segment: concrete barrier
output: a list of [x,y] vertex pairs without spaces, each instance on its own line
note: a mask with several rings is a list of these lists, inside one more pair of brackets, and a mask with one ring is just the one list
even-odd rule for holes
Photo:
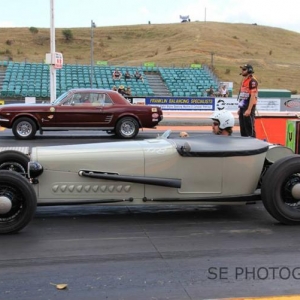
[[[160,122],[159,126],[183,126],[187,125],[192,126],[211,126],[211,119],[212,111],[163,111],[164,120]],[[277,112],[256,112],[257,117],[261,118],[268,117],[280,117],[288,119],[294,119],[300,117],[300,112],[281,112],[275,111]],[[235,125],[238,126],[239,124],[237,112],[232,112],[235,118]]]

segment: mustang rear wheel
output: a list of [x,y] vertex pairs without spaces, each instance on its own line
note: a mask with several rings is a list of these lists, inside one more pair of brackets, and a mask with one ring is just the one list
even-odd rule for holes
[[121,119],[117,123],[115,131],[117,136],[121,138],[128,139],[133,138],[138,134],[139,130],[139,125],[135,118],[129,117],[125,117]]
[[35,122],[31,119],[26,117],[22,117],[22,118],[17,119],[13,124],[12,130],[14,135],[17,139],[23,139],[23,140],[27,139],[31,139],[35,136],[37,128]]
[[293,155],[281,159],[275,162],[268,170],[263,178],[261,190],[262,200],[265,207],[272,216],[280,222],[287,224],[300,224],[300,155]]
[[27,169],[29,160],[30,160],[28,156],[21,152],[6,150],[8,151],[4,151],[0,152],[0,170],[7,170],[14,171],[22,175],[23,176],[27,176]]
[[32,186],[27,179],[26,179],[19,174],[14,172],[4,170],[0,170],[0,234],[14,233],[19,231],[25,227],[29,223],[33,217],[36,209],[37,201],[36,194]]

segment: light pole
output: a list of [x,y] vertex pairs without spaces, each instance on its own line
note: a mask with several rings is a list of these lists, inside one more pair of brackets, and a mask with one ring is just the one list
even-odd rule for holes
[[91,47],[90,45],[91,51],[91,66],[90,79],[90,83],[92,89],[93,87],[93,68],[94,64],[93,57],[93,30],[96,26],[96,25],[93,21],[92,19],[91,22]]
[[54,0],[50,0],[50,51],[51,55],[50,74],[50,100],[51,104],[56,98],[56,70],[54,66],[53,58],[55,54],[55,35],[54,16]]

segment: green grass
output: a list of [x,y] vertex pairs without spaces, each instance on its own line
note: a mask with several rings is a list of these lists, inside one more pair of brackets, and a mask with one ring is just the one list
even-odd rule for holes
[[[94,61],[105,60],[111,65],[118,65],[139,66],[146,62],[154,62],[159,66],[188,66],[193,63],[201,63],[211,66],[213,56],[213,69],[221,81],[234,81],[234,91],[236,94],[241,79],[239,66],[246,63],[252,64],[255,70],[255,75],[258,79],[260,88],[288,89],[292,91],[299,91],[300,65],[299,57],[300,41],[300,34],[295,32],[273,27],[245,24],[237,24],[210,22],[192,22],[173,24],[98,27],[94,29]],[[50,51],[50,29],[38,28],[39,32],[35,34],[30,33],[29,28],[1,28],[0,35],[0,59],[5,60],[8,56],[15,61],[43,62],[46,53]],[[73,42],[66,42],[62,33],[63,28],[56,28],[56,51],[64,53],[64,63],[90,64],[90,51],[91,33],[90,28],[71,28],[74,38]]]

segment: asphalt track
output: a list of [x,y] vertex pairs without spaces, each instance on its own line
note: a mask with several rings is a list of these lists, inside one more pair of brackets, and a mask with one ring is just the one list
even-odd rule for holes
[[[212,128],[211,127],[211,121],[208,116],[199,115],[195,114],[187,114],[179,116],[175,116],[177,115],[173,113],[166,116],[164,120],[161,124],[157,126],[157,129],[144,129],[144,131],[164,131],[170,129],[173,131],[178,131],[197,132],[201,131],[210,132]],[[281,296],[276,296],[254,297],[249,297],[227,298],[210,298],[210,300],[271,300],[300,300],[300,295],[283,295]],[[234,126],[233,130],[235,134],[239,134],[239,126]],[[5,128],[0,128],[1,131],[5,130]],[[120,299],[125,297],[120,295]],[[49,294],[49,300],[51,297],[52,295]],[[11,299],[7,294],[8,298],[6,299]],[[24,294],[24,299],[26,298]]]

